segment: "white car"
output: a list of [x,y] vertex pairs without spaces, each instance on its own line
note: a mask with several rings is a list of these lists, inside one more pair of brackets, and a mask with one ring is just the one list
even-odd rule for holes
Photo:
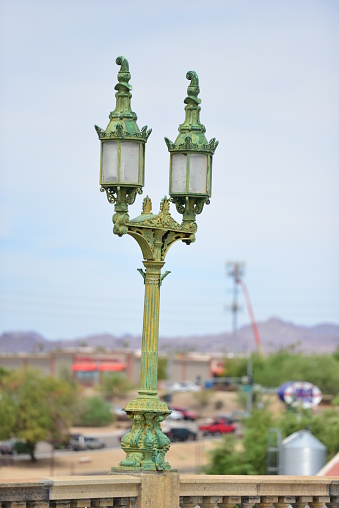
[[173,392],[179,392],[181,391],[181,387],[180,383],[176,382],[172,382],[167,384],[167,390]]
[[197,392],[201,390],[201,388],[199,385],[192,381],[183,381],[185,382],[180,382],[180,391],[183,392]]
[[119,406],[115,406],[112,411],[113,411],[114,414],[116,419],[119,421],[127,421],[128,419],[126,412],[120,407]]
[[172,392],[185,392],[189,391],[192,392],[196,392],[201,390],[201,388],[199,385],[192,381],[185,381],[181,382],[176,382],[168,383],[167,385],[167,389]]
[[172,411],[170,415],[166,418],[168,419],[177,420],[182,420],[184,418],[183,414],[179,411],[169,408],[170,411]]

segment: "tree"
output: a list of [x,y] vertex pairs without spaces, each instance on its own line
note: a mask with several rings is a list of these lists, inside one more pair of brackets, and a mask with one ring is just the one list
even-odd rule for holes
[[[331,355],[307,355],[286,350],[281,350],[262,359],[256,355],[252,355],[254,382],[266,387],[276,387],[288,381],[308,381],[318,386],[323,393],[330,394],[339,394],[339,350]],[[247,358],[225,359],[225,371],[227,376],[232,377],[241,377],[246,375],[247,365]]]
[[45,377],[34,371],[14,371],[5,376],[2,380],[2,390],[0,402],[0,439],[7,439],[13,437],[25,440],[33,461],[35,460],[35,448],[37,443],[43,440],[53,443],[62,439],[67,435],[71,422],[71,410],[75,397],[75,392],[68,384],[52,377]]
[[339,412],[335,409],[327,409],[320,413],[313,416],[310,422],[310,429],[312,433],[316,437],[327,447],[327,459],[330,460],[339,450]]
[[233,475],[256,474],[255,470],[250,463],[244,463],[244,450],[236,450],[237,441],[234,435],[223,436],[221,445],[210,451],[211,461],[205,472],[211,475]]
[[1,389],[3,382],[4,379],[9,375],[10,371],[6,369],[1,366],[0,367],[0,389]]
[[244,425],[246,426],[243,443],[240,445],[235,436],[225,436],[221,444],[210,453],[211,457],[211,462],[206,470],[206,474],[248,474],[257,475],[266,473],[267,436],[268,432],[268,428],[272,425],[272,415],[267,411],[261,411],[257,410],[252,412],[251,416],[244,421]]
[[108,403],[104,401],[101,397],[94,396],[92,397],[82,397],[77,401],[76,406],[75,417],[73,423],[80,426],[104,426],[112,422],[113,417]]
[[163,357],[159,357],[158,360],[158,372],[157,379],[160,380],[166,380],[167,378],[167,364],[168,366],[167,358]]
[[124,394],[133,388],[134,386],[124,375],[118,374],[112,374],[106,372],[103,376],[101,382],[100,389],[105,399],[109,401]]
[[244,435],[244,439],[243,443],[244,449],[244,464],[250,464],[255,472],[254,474],[260,474],[258,475],[266,474],[267,462],[267,453],[268,429],[273,426],[273,417],[270,412],[262,409],[260,410],[257,409],[252,412],[250,417],[243,420],[246,428]]

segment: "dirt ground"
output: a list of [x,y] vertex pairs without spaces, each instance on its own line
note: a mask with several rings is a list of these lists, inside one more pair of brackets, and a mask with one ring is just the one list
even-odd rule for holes
[[[41,459],[35,463],[31,463],[27,461],[17,462],[10,466],[4,466],[0,467],[0,480],[12,478],[44,478],[56,476],[66,476],[94,474],[107,474],[112,466],[116,466],[125,456],[124,451],[117,449],[95,451],[85,452],[69,452],[60,457]],[[175,468],[182,472],[198,473],[203,465],[206,465],[208,461],[208,451],[217,445],[217,440],[206,440],[200,442],[178,443],[173,443],[169,451],[166,455],[166,460],[170,463],[172,468]]]

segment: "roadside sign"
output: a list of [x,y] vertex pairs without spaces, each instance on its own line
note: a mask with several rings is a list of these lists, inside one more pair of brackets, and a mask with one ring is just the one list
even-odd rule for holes
[[322,398],[322,394],[319,388],[311,383],[307,382],[295,381],[297,382],[288,382],[281,386],[278,390],[278,397],[282,400],[288,405],[295,407],[299,406],[305,409],[316,407],[320,402]]

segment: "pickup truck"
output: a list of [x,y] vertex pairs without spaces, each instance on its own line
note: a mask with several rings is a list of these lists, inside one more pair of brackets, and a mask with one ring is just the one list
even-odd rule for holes
[[212,435],[217,435],[229,433],[233,433],[235,432],[237,427],[236,426],[232,424],[226,423],[221,419],[216,419],[216,420],[209,424],[199,426],[199,431],[203,431],[203,435],[214,434]]

